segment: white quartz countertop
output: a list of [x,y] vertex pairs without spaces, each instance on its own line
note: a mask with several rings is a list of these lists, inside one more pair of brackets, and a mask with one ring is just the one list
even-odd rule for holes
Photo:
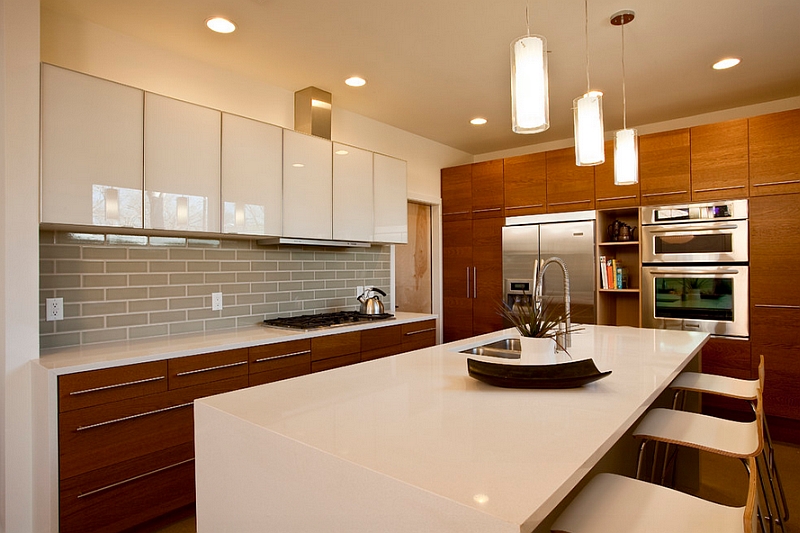
[[394,319],[312,330],[295,330],[267,327],[257,324],[247,327],[200,333],[195,333],[126,341],[85,345],[56,349],[43,350],[37,363],[57,375],[142,362],[234,349],[368,329],[433,319],[437,319],[437,315],[402,312],[396,312]]
[[[211,531],[224,520],[237,531],[279,530],[284,531],[411,531],[528,531],[532,531],[616,442],[698,352],[709,336],[704,333],[587,325],[573,337],[571,352],[576,359],[592,357],[600,371],[611,370],[611,375],[580,388],[555,390],[494,388],[467,375],[467,355],[458,351],[514,335],[513,329],[324,372],[196,400],[198,531]],[[391,493],[392,524],[380,522],[382,492]],[[259,491],[260,484],[283,487],[266,498]],[[319,486],[337,487],[331,493],[317,494]],[[407,516],[400,511],[406,504],[415,511]],[[216,495],[229,494],[221,502]]]

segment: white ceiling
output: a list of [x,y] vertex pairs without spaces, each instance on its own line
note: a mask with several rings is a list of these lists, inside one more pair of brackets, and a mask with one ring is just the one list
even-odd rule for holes
[[[572,100],[586,91],[584,5],[581,0],[529,0],[531,32],[545,36],[548,42],[551,128],[534,136],[511,133],[509,47],[512,40],[526,33],[524,0],[42,0],[43,7],[91,21],[175,52],[220,66],[293,92],[312,85],[331,92],[334,105],[473,154],[477,154],[572,137]],[[625,28],[628,127],[636,126],[800,95],[800,0],[589,0],[589,55],[592,89],[603,90],[606,131],[622,127],[621,30],[608,22],[611,15],[622,9],[634,9],[637,18]],[[203,21],[213,15],[227,16],[238,24],[238,31],[226,36],[207,31]],[[741,56],[742,64],[728,71],[713,71],[710,64],[725,56]],[[368,79],[365,88],[349,88],[342,81],[353,74]],[[487,118],[488,124],[478,127],[468,124],[475,115]]]

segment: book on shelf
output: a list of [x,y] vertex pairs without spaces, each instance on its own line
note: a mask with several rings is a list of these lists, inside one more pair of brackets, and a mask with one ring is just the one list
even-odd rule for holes
[[605,255],[600,255],[599,260],[600,287],[602,289],[608,288],[608,281],[606,267],[606,259]]

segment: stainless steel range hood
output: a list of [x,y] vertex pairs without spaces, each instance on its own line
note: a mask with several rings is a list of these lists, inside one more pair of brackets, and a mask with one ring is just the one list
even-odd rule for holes
[[256,242],[260,245],[266,245],[285,244],[309,246],[345,247],[351,248],[352,247],[366,248],[371,247],[372,243],[353,241],[327,240],[299,238],[279,237],[271,237],[273,238],[261,239]]

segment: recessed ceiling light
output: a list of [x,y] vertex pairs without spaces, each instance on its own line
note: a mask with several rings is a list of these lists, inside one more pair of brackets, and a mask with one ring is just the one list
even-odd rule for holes
[[470,124],[477,125],[483,125],[487,123],[487,119],[486,119],[482,117],[477,117],[470,120]]
[[294,163],[292,166],[296,168],[303,168],[304,166],[304,164],[300,163]]
[[360,87],[365,85],[367,81],[360,77],[354,76],[345,80],[345,82],[348,86],[355,87]]
[[206,20],[206,24],[209,29],[218,33],[231,33],[236,30],[236,25],[232,22],[224,18],[220,17],[213,17]]
[[343,150],[338,150],[334,153],[337,155],[347,155],[349,152],[346,150],[345,150],[341,149]]
[[713,64],[713,69],[718,70],[722,70],[730,68],[735,66],[739,64],[741,60],[738,58],[725,58]]

